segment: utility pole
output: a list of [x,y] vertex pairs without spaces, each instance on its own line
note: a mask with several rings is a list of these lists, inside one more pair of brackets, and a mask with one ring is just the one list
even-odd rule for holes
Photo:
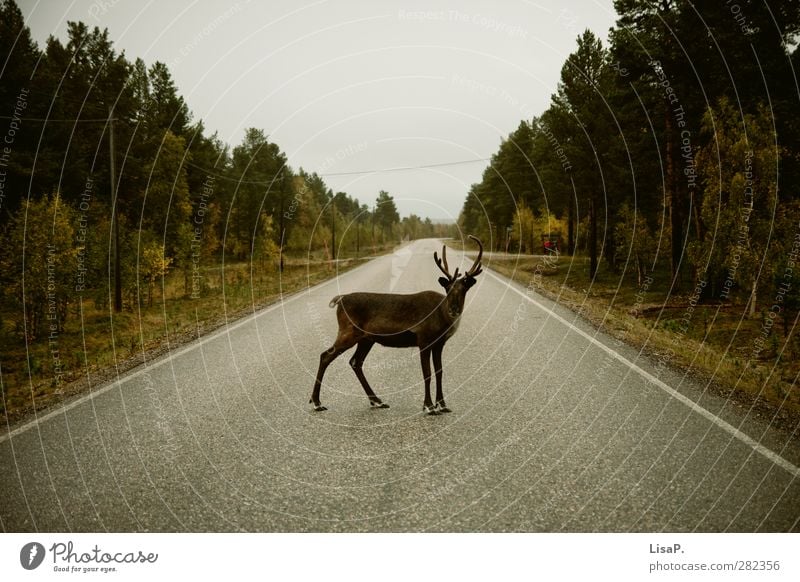
[[279,255],[279,272],[283,274],[284,268],[284,263],[283,250],[285,233],[284,218],[284,206],[285,186],[284,182],[285,178],[285,173],[282,172],[279,179],[280,214],[280,232]]
[[114,312],[122,312],[122,301],[121,280],[120,265],[119,216],[115,162],[114,125],[113,108],[109,104],[109,126],[110,170],[110,190],[112,202],[112,219],[114,243]]
[[595,198],[593,192],[589,199],[589,205],[590,223],[589,227],[590,231],[590,239],[589,243],[590,251],[590,281],[593,281],[597,273],[598,264],[597,247],[597,222]]
[[332,196],[331,201],[331,212],[332,234],[332,246],[331,255],[334,262],[336,259],[336,241],[335,208],[335,197]]

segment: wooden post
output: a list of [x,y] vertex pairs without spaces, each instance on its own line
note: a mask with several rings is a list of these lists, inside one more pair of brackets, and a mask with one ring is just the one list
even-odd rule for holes
[[114,121],[114,114],[112,106],[109,104],[109,137],[110,159],[110,189],[112,204],[112,217],[114,248],[114,312],[121,312],[122,308],[122,300],[121,283],[119,225],[119,206],[117,196],[117,188],[115,162]]

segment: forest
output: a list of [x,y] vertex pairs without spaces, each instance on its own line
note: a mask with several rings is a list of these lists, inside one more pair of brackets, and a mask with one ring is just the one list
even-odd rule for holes
[[551,233],[561,238],[561,254],[588,256],[587,281],[593,281],[599,268],[623,275],[623,285],[641,285],[650,273],[666,272],[666,283],[674,292],[691,290],[702,282],[702,300],[744,300],[751,316],[778,301],[782,317],[790,325],[797,313],[797,289],[800,279],[796,266],[800,241],[800,214],[798,192],[800,142],[797,35],[800,30],[800,8],[796,2],[771,3],[771,9],[760,1],[616,0],[617,21],[605,45],[593,31],[585,30],[562,67],[560,81],[548,108],[534,119],[525,119],[501,144],[479,182],[471,186],[460,217],[461,228],[492,241],[493,249],[531,254],[542,253],[542,236]]
[[133,59],[116,50],[107,30],[70,21],[65,41],[52,36],[41,49],[34,41],[16,2],[5,0],[0,6],[0,54],[3,58],[0,92],[0,258],[2,374],[6,388],[4,408],[30,401],[30,392],[43,396],[89,368],[98,370],[174,338],[174,330],[186,331],[195,318],[218,320],[233,311],[249,308],[351,265],[351,261],[390,251],[399,241],[443,234],[447,228],[412,214],[401,219],[391,193],[378,191],[375,200],[360,201],[343,192],[333,192],[319,174],[289,167],[286,154],[262,128],[248,127],[241,143],[230,147],[193,115],[164,63]]
[[[632,345],[652,359],[660,376],[674,370],[699,378],[714,391],[777,419],[800,411],[797,323],[800,312],[800,140],[798,67],[799,63],[800,3],[753,0],[700,1],[670,0],[615,0],[616,22],[605,41],[589,29],[577,35],[577,45],[562,65],[560,80],[546,110],[531,119],[523,119],[500,145],[478,183],[472,184],[460,215],[459,228],[488,240],[495,251],[493,268],[575,311],[622,344]],[[568,24],[570,9],[561,12]]]
[[[501,256],[558,256],[529,267],[531,279],[558,274],[556,290],[569,287],[585,293],[574,301],[580,311],[594,292],[637,316],[661,305],[646,337],[657,327],[672,333],[667,350],[687,349],[689,338],[714,351],[705,365],[712,372],[723,358],[734,362],[725,380],[737,385],[747,371],[753,393],[780,375],[772,400],[782,402],[795,389],[791,361],[800,348],[793,332],[800,309],[800,201],[796,184],[800,178],[799,2],[647,0],[615,0],[617,19],[605,42],[589,29],[577,35],[575,50],[566,58],[547,110],[524,120],[499,145],[478,182],[470,186],[458,222],[459,232],[478,235],[495,254],[492,266],[503,272]],[[181,334],[198,334],[204,322],[257,306],[372,255],[389,251],[400,240],[453,234],[450,229],[414,215],[401,218],[390,192],[377,191],[375,200],[361,201],[327,187],[323,175],[287,165],[287,155],[262,128],[248,127],[241,142],[230,147],[195,118],[164,63],[133,59],[116,50],[106,30],[71,21],[64,41],[51,36],[42,48],[36,45],[14,0],[0,4],[0,53],[5,56],[0,87],[0,256],[2,373],[9,407],[31,401],[27,390],[42,397],[85,370],[116,365],[121,355],[132,357]],[[664,315],[666,309],[683,310],[683,317]]]
[[[1,118],[0,131],[6,137],[0,163],[0,227],[3,231],[2,281],[7,300],[19,302],[23,268],[40,289],[28,288],[25,331],[30,340],[40,335],[47,306],[48,276],[30,273],[34,257],[43,274],[51,264],[51,288],[61,324],[76,293],[103,305],[115,300],[115,268],[120,268],[121,309],[130,309],[140,299],[150,300],[148,289],[170,270],[184,274],[188,297],[199,265],[253,260],[281,268],[283,254],[321,253],[322,258],[336,259],[339,253],[364,254],[390,241],[434,235],[434,224],[414,215],[401,220],[391,194],[381,190],[375,201],[361,203],[344,192],[333,192],[319,175],[289,168],[286,155],[261,128],[247,128],[243,141],[231,149],[193,117],[164,63],[149,64],[116,52],[107,31],[70,21],[66,44],[51,36],[41,51],[32,40],[18,6],[11,0],[4,2],[0,16],[0,53],[8,55],[0,88],[0,111],[12,114]],[[29,263],[23,266],[23,245]]]

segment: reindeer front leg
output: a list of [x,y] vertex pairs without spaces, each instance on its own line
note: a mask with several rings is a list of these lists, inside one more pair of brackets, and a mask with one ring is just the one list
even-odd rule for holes
[[423,411],[428,413],[430,415],[437,415],[438,413],[433,404],[430,393],[431,373],[431,366],[430,362],[431,358],[431,348],[428,347],[420,348],[421,361],[424,380],[425,392]]
[[442,382],[442,353],[444,344],[437,344],[432,350],[433,362],[436,381],[436,410],[441,413],[448,413],[452,411],[447,406],[443,397]]

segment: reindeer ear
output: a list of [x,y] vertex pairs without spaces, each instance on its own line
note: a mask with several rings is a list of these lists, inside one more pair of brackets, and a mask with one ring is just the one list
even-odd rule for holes
[[468,289],[476,283],[476,280],[471,276],[467,276],[463,279],[465,287]]
[[451,283],[449,279],[444,277],[439,277],[438,281],[443,288],[448,289]]

